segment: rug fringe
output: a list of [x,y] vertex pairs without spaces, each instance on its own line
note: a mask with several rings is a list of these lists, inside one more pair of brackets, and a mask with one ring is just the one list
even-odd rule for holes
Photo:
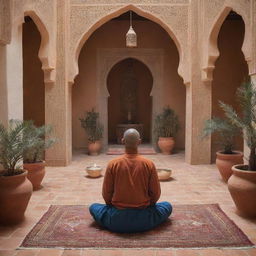
[[202,250],[209,249],[232,250],[240,250],[256,248],[256,245],[252,245],[254,246],[235,247],[185,247],[187,248],[182,247],[178,247],[158,248],[154,247],[142,248],[135,248],[137,247],[131,248],[120,248],[112,247],[114,248],[106,247],[108,248],[103,247],[99,248],[93,247],[80,248],[74,247],[64,248],[66,247],[19,247],[15,250],[28,250],[43,249],[47,250],[48,249],[54,249],[59,250],[57,249],[66,250]]

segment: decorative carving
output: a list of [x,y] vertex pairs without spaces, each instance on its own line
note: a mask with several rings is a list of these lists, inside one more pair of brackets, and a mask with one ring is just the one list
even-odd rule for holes
[[[110,4],[127,4],[128,1],[126,0],[71,0],[71,5],[96,5],[105,4],[103,5]],[[145,4],[149,5],[154,4],[154,5],[169,4],[189,4],[189,0],[129,0],[129,3],[134,4]]]
[[164,28],[174,41],[179,51],[180,59],[178,70],[178,73],[183,77],[184,83],[188,83],[190,78],[189,65],[188,34],[188,20],[189,8],[188,4],[184,4],[184,1],[178,3],[178,1],[172,2],[174,1],[169,0],[167,4],[152,4],[147,1],[143,4],[133,5],[129,3],[129,5],[120,4],[119,1],[114,4],[110,4],[98,5],[94,4],[88,5],[84,4],[71,6],[70,29],[71,34],[70,49],[70,68],[69,81],[72,81],[78,73],[78,59],[80,51],[83,45],[92,33],[103,24],[112,19],[130,10],[157,23]]

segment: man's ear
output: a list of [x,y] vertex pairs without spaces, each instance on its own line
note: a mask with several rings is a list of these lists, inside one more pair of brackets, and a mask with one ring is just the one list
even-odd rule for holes
[[125,141],[123,137],[121,140],[122,144],[125,144]]

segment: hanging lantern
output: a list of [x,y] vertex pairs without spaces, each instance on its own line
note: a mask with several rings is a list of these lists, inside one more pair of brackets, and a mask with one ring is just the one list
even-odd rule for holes
[[137,36],[132,26],[132,13],[130,10],[130,27],[126,35],[126,46],[129,47],[134,48],[132,47],[137,47]]

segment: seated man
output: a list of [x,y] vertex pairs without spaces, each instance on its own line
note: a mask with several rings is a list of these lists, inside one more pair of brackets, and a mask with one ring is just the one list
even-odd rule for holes
[[137,148],[141,141],[139,132],[134,129],[129,129],[124,134],[122,141],[125,145],[125,155],[113,160],[108,164],[104,178],[102,194],[106,204],[100,204],[96,203],[91,205],[89,210],[97,223],[110,230],[116,232],[137,232],[149,230],[155,227],[166,220],[172,212],[172,207],[170,203],[166,202],[156,203],[160,196],[160,185],[155,167],[153,162],[138,155]]

